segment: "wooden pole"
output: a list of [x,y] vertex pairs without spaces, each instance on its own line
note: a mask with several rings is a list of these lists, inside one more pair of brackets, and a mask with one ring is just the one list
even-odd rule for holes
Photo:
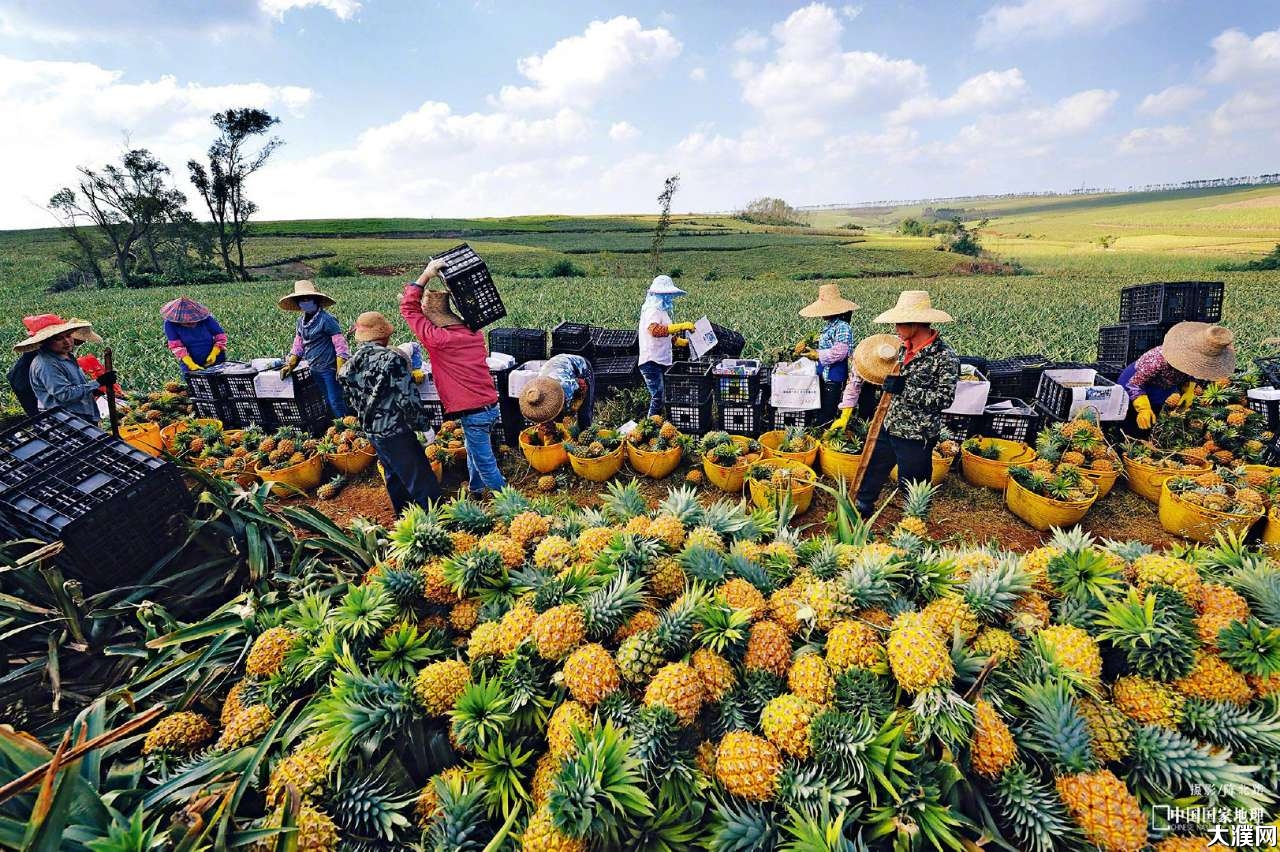
[[[881,397],[868,427],[867,435],[857,468],[849,486],[849,494],[855,497],[862,483],[869,465],[889,406],[892,400],[892,395],[882,391]],[[896,376],[900,374],[901,362],[900,360],[889,375]]]
[[[111,432],[114,437],[119,439],[119,417],[117,409],[114,385],[105,389],[106,393],[108,416]],[[113,369],[113,354],[110,346],[103,349],[103,358],[105,369],[109,374]]]

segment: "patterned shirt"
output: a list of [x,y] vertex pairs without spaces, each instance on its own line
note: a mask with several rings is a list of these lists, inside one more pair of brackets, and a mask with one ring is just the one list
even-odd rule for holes
[[360,421],[361,428],[373,438],[390,437],[406,431],[427,431],[430,427],[427,413],[421,402],[417,388],[412,380],[408,361],[397,352],[373,341],[361,344],[338,377],[347,403]]
[[[901,374],[906,382],[903,391],[892,398],[883,426],[889,434],[902,439],[932,441],[937,438],[941,430],[943,411],[953,403],[959,374],[959,359],[954,350],[939,337],[917,350],[905,361]],[[854,372],[849,378],[839,408],[856,408],[863,380]]]
[[1164,390],[1176,388],[1191,380],[1190,376],[1178,370],[1168,363],[1163,354],[1162,346],[1158,346],[1143,354],[1134,363],[1134,374],[1124,386],[1131,400],[1147,394],[1148,387]]
[[842,320],[830,320],[821,333],[816,347],[819,356],[820,376],[823,381],[844,381],[848,375],[848,359],[853,347],[853,332],[849,323]]
[[570,408],[576,403],[581,404],[579,379],[586,381],[590,375],[590,368],[588,362],[580,356],[562,353],[551,357],[539,370],[539,376],[552,378],[560,383],[564,391],[566,409]]

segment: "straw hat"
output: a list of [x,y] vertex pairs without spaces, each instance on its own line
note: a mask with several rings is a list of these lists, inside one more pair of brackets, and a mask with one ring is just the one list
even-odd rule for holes
[[387,339],[392,335],[394,330],[392,325],[382,313],[375,311],[360,313],[355,322],[353,335],[356,341],[361,342],[381,340]]
[[168,321],[178,323],[199,323],[211,316],[211,311],[205,306],[187,297],[183,296],[166,303],[161,309],[162,318]]
[[655,277],[648,288],[647,293],[651,295],[686,295],[687,292],[678,287],[670,276],[663,274]]
[[1171,366],[1183,373],[1200,380],[1215,380],[1228,378],[1235,372],[1236,356],[1233,331],[1225,327],[1202,322],[1183,321],[1175,325],[1165,334],[1162,350],[1165,358]]
[[297,304],[298,300],[306,298],[314,299],[319,303],[321,308],[326,308],[335,304],[336,300],[322,292],[317,290],[313,282],[308,279],[294,282],[293,292],[279,299],[279,308],[295,312],[301,310]]
[[868,337],[859,342],[853,353],[854,370],[864,381],[877,385],[882,385],[886,377],[893,372],[898,362],[898,357],[902,344],[896,335],[888,334],[876,334]]
[[453,313],[450,308],[450,294],[446,291],[437,291],[429,290],[423,293],[423,312],[427,319],[435,326],[440,328],[452,326],[463,325],[464,321]]
[[918,323],[931,324],[952,322],[952,316],[933,307],[928,291],[902,291],[894,308],[884,312],[875,318],[874,322],[891,324],[904,323]]
[[29,336],[12,347],[14,351],[21,354],[35,350],[44,342],[67,332],[72,332],[75,339],[85,342],[101,342],[101,338],[92,331],[91,323],[74,318],[66,320],[55,314],[45,314],[23,317],[23,323]]
[[534,423],[546,423],[561,413],[565,403],[565,395],[561,383],[549,377],[536,377],[527,383],[519,396],[519,404],[522,415]]
[[798,311],[800,316],[810,318],[834,316],[857,310],[861,307],[853,302],[842,297],[837,284],[824,284],[819,287],[817,300]]

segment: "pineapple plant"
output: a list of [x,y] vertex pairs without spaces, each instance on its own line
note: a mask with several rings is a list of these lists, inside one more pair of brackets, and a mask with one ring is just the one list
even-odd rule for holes
[[927,521],[931,502],[937,491],[937,487],[928,482],[913,482],[907,484],[902,520],[898,523],[895,533],[907,533],[923,539],[928,537]]
[[189,753],[198,749],[210,741],[214,735],[214,730],[211,724],[200,714],[189,711],[181,711],[162,717],[148,733],[143,744],[143,754],[149,754],[160,752],[179,753]]

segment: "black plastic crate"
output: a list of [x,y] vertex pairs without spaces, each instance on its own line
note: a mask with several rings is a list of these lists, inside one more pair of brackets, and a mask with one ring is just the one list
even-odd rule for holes
[[1106,326],[1099,329],[1098,344],[1098,362],[1130,364],[1143,354],[1161,344],[1171,324],[1163,323],[1144,323]]
[[220,377],[217,372],[210,370],[191,371],[185,374],[188,396],[193,400],[215,400],[220,398]]
[[638,355],[638,331],[634,329],[615,329],[596,327],[592,327],[590,338],[596,356]]
[[710,353],[719,358],[738,358],[741,354],[745,347],[745,337],[737,331],[719,325],[715,323],[710,324],[717,337],[717,344]]
[[957,414],[943,413],[942,418],[943,428],[952,435],[954,439],[961,441],[980,433],[983,422],[984,416],[975,414]]
[[264,422],[263,427],[269,431],[274,431],[286,426],[297,428],[314,436],[320,435],[332,424],[333,416],[323,395],[317,386],[306,390],[296,388],[297,393],[294,398],[272,399],[263,398],[258,401]]
[[713,397],[709,391],[703,399],[696,403],[676,403],[668,402],[666,408],[668,420],[684,434],[698,436],[713,430],[714,424]]
[[592,338],[592,327],[586,324],[563,321],[552,330],[550,355],[563,354],[576,354],[590,359],[593,353]]
[[608,387],[617,388],[638,386],[640,379],[640,375],[638,371],[638,357],[634,355],[623,355],[601,356],[597,355],[593,363],[593,370],[598,387]]
[[1221,319],[1224,293],[1224,282],[1187,281],[1183,282],[1162,282],[1126,287],[1121,292],[1120,322],[1133,323],[1175,323],[1187,320],[1210,322],[1217,322]]
[[817,424],[822,409],[809,409],[805,410],[776,408],[772,406],[767,406],[767,424],[770,430],[778,430],[795,427],[811,428]]
[[[1074,395],[1072,389],[1056,381],[1046,380],[1041,383],[1033,398],[1036,404],[1046,414],[1056,421],[1065,420],[1069,417]],[[1095,386],[1115,385],[1115,383],[1093,370],[1095,374],[1092,380]]]
[[52,409],[27,418],[0,432],[0,488],[14,485],[61,462],[85,448],[113,440],[110,435],[95,425],[62,409]]
[[727,375],[719,374],[716,370],[720,367],[713,369],[713,378],[718,404],[745,404],[758,397],[762,384],[762,368],[758,361],[753,366],[747,364],[744,372]]
[[1115,363],[1099,361],[1094,368],[1102,375],[1112,381],[1117,381],[1120,375],[1127,366],[1127,363]]
[[1020,396],[1023,385],[1023,364],[1013,359],[1001,359],[988,362],[985,374],[991,385],[990,396],[1010,398],[1016,398]]
[[444,422],[444,414],[443,403],[438,400],[424,400],[422,404],[426,411],[427,420],[432,429],[438,430]]
[[1280,356],[1271,356],[1254,359],[1260,373],[1271,387],[1280,387]]
[[512,367],[499,370],[489,370],[495,389],[498,394],[500,400],[508,396],[510,375],[514,368]]
[[223,420],[224,426],[229,429],[239,429],[256,426],[266,429],[268,425],[268,416],[264,413],[262,403],[268,400],[248,399],[236,399],[225,402],[226,413],[229,418]]
[[[196,371],[188,372],[185,376],[189,396],[194,400],[200,399],[208,400],[251,399],[256,398],[255,379],[256,373],[245,370],[242,365],[226,363]],[[299,367],[292,373],[296,382],[304,382],[310,380],[309,368]]]
[[694,405],[699,403],[710,393],[712,386],[711,366],[709,362],[697,361],[674,363],[666,369],[664,379],[664,396],[667,404]]
[[961,355],[959,359],[960,364],[973,366],[979,372],[985,375],[990,361],[986,358],[981,356],[965,355]]
[[1043,419],[1041,413],[1033,406],[1020,399],[994,399],[989,401],[988,409],[994,404],[1012,402],[1014,407],[1005,411],[994,412],[989,410],[983,416],[981,432],[984,436],[1034,444]]
[[[255,381],[256,373],[247,372],[229,373],[224,372],[220,377],[221,398],[228,400],[253,400],[258,398]],[[307,367],[297,367],[290,373],[296,391],[301,386],[315,381]]]
[[219,421],[229,428],[237,428],[230,423],[234,420],[230,402],[219,399],[208,399],[194,398],[191,400],[193,411],[193,417],[200,418],[214,419]]
[[1257,399],[1249,396],[1246,401],[1249,408],[1263,415],[1266,419],[1267,431],[1275,432],[1280,431],[1280,399]]
[[722,403],[718,405],[718,428],[729,433],[751,437],[757,437],[763,432],[765,423],[763,399],[763,391],[756,394],[752,401],[744,403]]
[[446,261],[440,274],[452,296],[455,310],[471,330],[476,331],[506,316],[507,312],[497,287],[485,263],[470,246],[464,243],[434,257]]
[[547,356],[547,333],[544,329],[521,328],[493,328],[488,332],[489,349],[490,353],[503,353],[512,356],[517,364],[532,360],[545,360]]

